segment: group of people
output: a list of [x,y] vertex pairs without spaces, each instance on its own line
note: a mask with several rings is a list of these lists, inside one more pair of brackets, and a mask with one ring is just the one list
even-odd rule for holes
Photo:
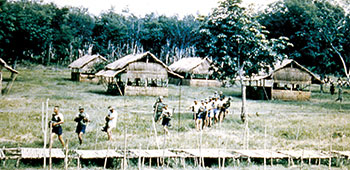
[[204,128],[205,127],[210,127],[215,123],[221,122],[223,121],[225,117],[229,112],[228,108],[230,107],[231,102],[231,98],[226,98],[223,94],[221,90],[218,95],[216,91],[213,96],[209,96],[209,97],[200,101],[194,100],[194,103],[188,108],[192,111],[193,115],[193,119],[195,122],[195,126],[198,131]]
[[330,84],[330,91],[331,95],[334,95],[335,93],[335,87],[336,89],[335,85],[337,85],[338,89],[338,98],[334,101],[338,101],[342,102],[343,98],[343,86],[345,86],[349,87],[350,86],[350,82],[348,81],[341,81],[343,80],[339,77],[335,83],[331,78],[327,77],[322,81],[326,84]]
[[[59,112],[59,106],[54,106],[51,122],[50,120],[49,124],[52,128],[51,141],[53,141],[54,136],[57,135],[59,140],[61,143],[64,148],[66,146],[62,137],[63,131],[61,126],[64,122],[64,118],[63,114]],[[89,116],[85,111],[85,109],[81,106],[79,106],[79,111],[77,115],[75,116],[74,120],[77,124],[75,133],[76,132],[78,136],[79,142],[81,145],[83,142],[83,135],[86,131],[86,127],[89,122],[91,122]],[[108,109],[108,113],[105,118],[105,122],[106,121],[104,126],[101,130],[107,133],[108,139],[109,140],[113,139],[112,138],[111,133],[112,135],[112,129],[116,128],[117,112],[113,110],[115,109],[109,105]],[[50,142],[50,145],[52,145],[52,142]]]

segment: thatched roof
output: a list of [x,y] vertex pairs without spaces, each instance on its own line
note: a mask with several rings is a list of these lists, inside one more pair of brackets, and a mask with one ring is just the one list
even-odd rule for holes
[[264,72],[260,72],[259,75],[254,76],[249,79],[252,80],[268,79],[272,79],[274,74],[275,73],[280,70],[284,68],[289,67],[293,64],[294,69],[295,68],[298,68],[307,73],[312,77],[312,83],[315,84],[322,84],[322,82],[320,78],[309,70],[295,61],[296,60],[289,59],[285,59],[280,62],[276,62],[274,65],[274,69],[271,69],[267,72],[269,73]]
[[13,73],[17,74],[20,73],[8,65],[7,64],[1,57],[0,60],[0,65]]
[[[105,68],[105,70],[99,72],[95,75],[102,76],[107,76],[105,77],[114,76],[121,72],[125,70],[127,66],[131,64],[139,61],[147,57],[152,57],[149,59],[152,59],[155,63],[159,64],[166,69],[168,73],[178,77],[180,78],[184,78],[182,76],[175,73],[166,65],[154,55],[153,54],[149,52],[144,52],[146,53],[135,54],[131,54],[123,57],[119,59],[112,63],[108,64]],[[108,76],[107,74],[108,72]]]
[[191,57],[189,58],[183,58],[172,64],[169,67],[171,70],[177,73],[182,73],[201,74],[210,74],[209,68],[212,61],[210,61],[207,57],[203,59],[198,57]]
[[68,67],[71,68],[81,69],[82,68],[88,64],[92,61],[93,61],[98,58],[104,61],[106,61],[108,60],[100,55],[86,55],[84,56],[79,58],[71,63]]

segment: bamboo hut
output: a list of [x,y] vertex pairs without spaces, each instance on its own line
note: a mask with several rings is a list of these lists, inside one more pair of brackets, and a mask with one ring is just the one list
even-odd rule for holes
[[71,78],[73,81],[92,82],[98,82],[98,78],[94,74],[101,70],[102,70],[105,65],[107,61],[107,59],[99,55],[86,55],[84,56],[79,58],[73,62],[68,66],[72,71],[71,74]]
[[163,96],[168,96],[168,76],[169,74],[176,77],[182,78],[183,77],[173,72],[161,61],[149,52],[137,54],[132,54],[125,56],[114,62],[107,65],[104,70],[102,70],[95,75],[101,78],[102,82],[107,88],[108,93],[131,96],[130,95]]
[[265,75],[259,75],[251,77],[245,81],[247,88],[247,97],[253,99],[269,99],[292,100],[309,100],[311,96],[311,84],[322,84],[322,81],[314,74],[306,68],[301,65],[295,61],[290,59],[286,59],[279,63],[274,65],[274,69],[269,71],[269,73],[265,73]]
[[[19,72],[7,65],[7,64],[4,60],[0,58],[0,97],[3,93],[6,94],[4,93],[9,93],[16,78]],[[11,80],[9,81],[4,89],[2,87],[3,76],[2,72],[3,68],[4,68],[11,72]]]
[[[183,85],[187,85],[197,87],[220,87],[221,83],[217,80],[216,80],[212,77],[213,71],[211,70],[210,69],[212,61],[206,57],[206,58],[203,59],[198,57],[192,57],[188,58],[183,58],[176,62],[175,62],[169,66],[170,69],[176,73],[184,77],[182,80],[181,84]],[[181,79],[171,77],[170,82],[174,84],[179,84],[180,80]]]

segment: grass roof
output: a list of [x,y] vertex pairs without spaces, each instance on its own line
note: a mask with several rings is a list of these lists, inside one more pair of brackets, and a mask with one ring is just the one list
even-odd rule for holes
[[79,69],[84,67],[86,65],[92,61],[93,61],[97,58],[99,58],[105,61],[106,61],[108,60],[100,55],[85,55],[81,57],[71,63],[68,67],[71,68],[75,68]]

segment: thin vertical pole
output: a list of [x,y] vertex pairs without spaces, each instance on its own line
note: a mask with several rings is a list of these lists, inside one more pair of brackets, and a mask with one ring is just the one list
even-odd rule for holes
[[52,152],[51,154],[52,148],[52,143],[53,143],[52,139],[51,135],[52,137],[52,125],[50,122],[50,139],[49,154],[49,170],[51,170],[52,166],[52,154],[51,156]]
[[124,151],[123,166],[123,170],[127,169],[126,168],[127,163],[126,162],[126,153],[127,147],[126,149],[127,145],[127,138],[126,133],[127,135],[126,122],[126,110],[125,97],[124,99]]
[[181,125],[181,112],[180,114],[181,110],[181,85],[179,82],[179,101],[178,110],[179,108],[178,115],[178,136],[179,134],[179,133]]
[[267,140],[266,142],[267,138],[266,140],[267,136],[267,130],[266,123],[265,121],[264,135],[264,150],[265,154],[264,155],[264,170],[266,170],[266,144]]
[[107,161],[108,157],[108,153],[110,148],[109,145],[106,152],[106,156],[104,162],[104,170],[106,169]]
[[68,150],[69,146],[69,141],[67,138],[66,140],[65,155],[65,161],[64,159],[65,166],[65,170],[68,170],[68,154],[69,148]]
[[46,143],[47,139],[46,141],[47,135],[47,128],[46,130],[47,124],[46,126],[47,122],[44,120],[46,120],[45,117],[45,105],[43,101],[42,104],[42,128],[44,143],[43,147],[45,155],[44,153],[43,166],[44,170],[46,167]]
[[[138,169],[141,170],[142,170],[143,165],[142,167],[141,164],[141,156],[139,153],[138,162]],[[139,149],[141,152],[141,142],[139,145]]]
[[[332,137],[332,133],[330,135],[330,152],[328,153],[332,153],[332,148],[333,142]],[[329,164],[328,167],[329,165],[328,169],[331,170],[331,154],[329,157]],[[332,126],[332,131],[331,132],[333,132],[333,128]]]

